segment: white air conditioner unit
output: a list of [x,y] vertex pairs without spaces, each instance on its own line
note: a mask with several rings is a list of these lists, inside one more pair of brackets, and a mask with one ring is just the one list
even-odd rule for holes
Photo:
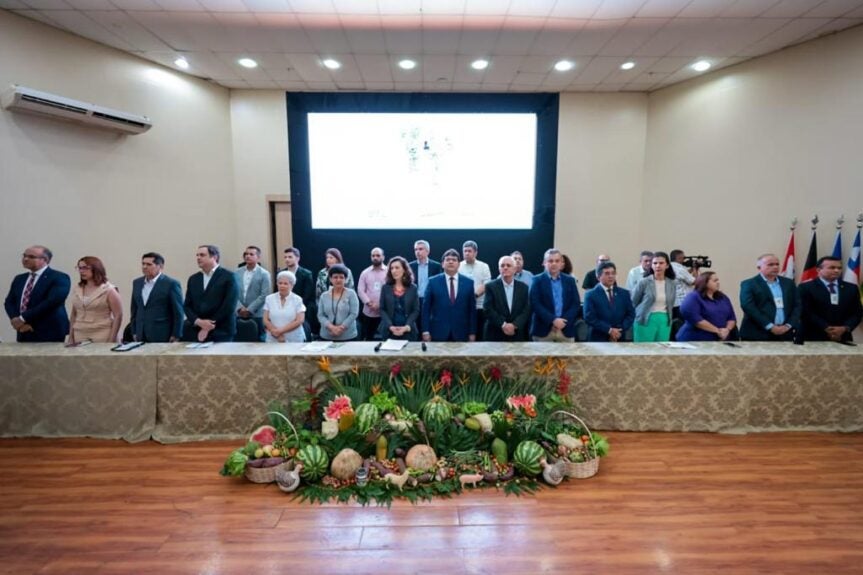
[[150,129],[152,124],[149,118],[63,97],[21,86],[15,85],[0,98],[3,107],[9,110],[35,114],[76,122],[89,126],[107,129],[127,134],[140,134]]

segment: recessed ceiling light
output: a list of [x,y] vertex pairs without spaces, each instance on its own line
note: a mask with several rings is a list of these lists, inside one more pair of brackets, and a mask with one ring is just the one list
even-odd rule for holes
[[259,64],[254,60],[250,58],[242,58],[238,60],[238,63],[242,66],[246,68],[256,68]]
[[323,65],[329,69],[334,70],[338,69],[341,67],[341,63],[334,59],[326,59],[322,61]]
[[566,60],[561,60],[554,64],[554,69],[561,72],[568,71],[574,68],[575,64],[573,62]]
[[405,70],[410,70],[414,69],[417,65],[415,61],[408,59],[404,59],[398,62],[399,67]]
[[483,70],[487,68],[489,64],[489,61],[484,59],[479,59],[471,62],[471,67],[476,70]]
[[177,57],[179,58],[175,59],[174,63],[177,67],[182,69],[185,70],[189,68],[190,66],[187,60],[183,57]]
[[696,71],[701,72],[708,70],[711,66],[710,62],[705,60],[701,60],[691,65],[691,68]]
[[623,70],[629,70],[633,69],[636,65],[635,62],[629,61],[624,63],[619,67]]

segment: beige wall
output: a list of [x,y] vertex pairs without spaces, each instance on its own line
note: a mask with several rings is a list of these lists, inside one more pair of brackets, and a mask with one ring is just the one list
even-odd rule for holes
[[286,97],[284,91],[246,90],[232,90],[230,96],[230,111],[234,173],[234,190],[236,201],[236,211],[237,241],[243,246],[252,244],[262,248],[262,265],[271,269],[271,228],[267,200],[267,196],[290,196],[290,172],[288,160],[287,121]]
[[649,248],[682,249],[711,256],[724,288],[736,303],[740,281],[756,273],[754,261],[761,252],[774,251],[782,259],[788,239],[788,225],[793,216],[802,220],[796,235],[799,278],[810,237],[808,221],[816,212],[819,216],[819,254],[831,251],[837,216],[845,214],[843,259],[848,259],[856,215],[863,209],[863,171],[860,164],[863,141],[863,26],[848,31],[759,58],[649,95],[644,192],[639,243]]
[[[55,267],[70,273],[78,257],[95,254],[104,260],[110,279],[120,287],[127,314],[132,279],[140,273],[140,254],[155,249],[168,258],[167,272],[183,280],[195,270],[194,252],[196,242],[214,243],[233,251],[231,261],[237,260],[228,90],[188,76],[175,73],[135,57],[0,10],[0,86],[4,90],[13,83],[150,117],[155,126],[144,135],[124,136],[0,109],[0,288],[4,297],[14,274],[21,272],[20,253],[28,244],[43,243],[55,250]],[[0,339],[15,339],[6,319],[0,323]]]

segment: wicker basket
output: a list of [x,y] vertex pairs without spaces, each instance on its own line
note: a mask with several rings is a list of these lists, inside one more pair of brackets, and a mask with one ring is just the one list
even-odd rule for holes
[[583,420],[574,414],[564,411],[557,411],[552,414],[552,417],[556,415],[564,415],[576,420],[585,430],[594,448],[593,450],[594,456],[586,461],[577,463],[566,460],[566,476],[570,478],[583,479],[591,477],[598,473],[600,459],[596,454],[595,444],[592,433],[589,428]]
[[254,483],[265,484],[275,482],[276,470],[289,464],[291,469],[293,466],[293,460],[286,460],[286,461],[276,466],[265,468],[257,468],[246,465],[244,475],[246,479]]
[[[246,465],[244,475],[248,480],[254,483],[266,484],[275,482],[276,470],[287,466],[288,470],[293,469],[293,459],[288,459],[281,464],[272,467],[264,468],[257,468]],[[294,426],[284,415],[276,411],[268,412],[268,415],[276,415],[282,418],[289,426],[293,432],[299,444],[299,437]]]

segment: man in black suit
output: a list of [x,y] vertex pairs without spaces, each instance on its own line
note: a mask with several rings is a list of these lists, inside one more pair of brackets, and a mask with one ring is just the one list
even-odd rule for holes
[[529,298],[529,290],[526,284],[515,279],[516,264],[512,256],[504,256],[499,259],[499,277],[486,284],[485,295],[483,306],[486,319],[484,335],[486,341],[529,341],[529,322],[531,316]]
[[130,324],[134,340],[141,342],[175,342],[181,340],[183,327],[183,302],[180,283],[163,273],[164,257],[152,251],[143,255],[141,262],[143,276],[133,280]]
[[295,247],[285,248],[283,256],[285,265],[284,271],[291,271],[296,276],[296,283],[293,288],[293,292],[301,297],[306,308],[306,320],[304,326],[306,333],[306,340],[311,341],[311,334],[315,334],[320,333],[320,327],[317,318],[317,306],[315,288],[315,282],[311,271],[299,265],[301,257],[301,253],[299,249]]
[[799,294],[792,280],[779,275],[779,259],[773,254],[768,253],[761,255],[757,261],[759,274],[742,282],[740,290],[740,303],[744,314],[740,329],[741,339],[751,341],[789,341],[793,339],[795,331],[800,329],[801,307]]
[[857,286],[852,283],[841,281],[842,261],[832,257],[822,257],[817,261],[818,279],[803,283],[798,286],[802,307],[802,317],[805,340],[824,341],[852,341],[852,333],[863,319],[863,307]]
[[238,299],[238,289],[233,273],[219,266],[220,253],[218,247],[211,245],[201,245],[196,252],[197,264],[201,271],[194,274],[188,279],[184,307],[186,318],[183,331],[183,341],[196,341],[231,342],[236,334],[236,307]]
[[17,342],[63,342],[69,331],[69,321],[65,306],[65,302],[71,287],[71,281],[67,274],[51,269],[49,265],[53,254],[46,246],[36,245],[27,248],[22,255],[22,266],[29,271],[14,278],[4,303],[4,307],[12,326],[17,331]]
[[[444,272],[440,263],[434,260],[429,258],[430,249],[430,245],[428,241],[420,239],[414,242],[414,251],[417,259],[409,262],[413,277],[418,289],[419,301],[419,308],[422,309],[426,290],[429,278]],[[417,321],[417,327],[420,333],[423,331],[422,318],[418,316]]]

